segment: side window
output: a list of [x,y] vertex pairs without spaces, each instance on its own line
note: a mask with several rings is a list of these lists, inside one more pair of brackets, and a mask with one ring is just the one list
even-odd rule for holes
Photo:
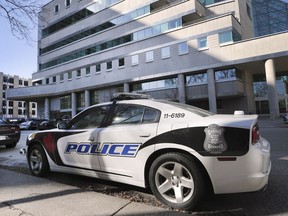
[[144,107],[140,106],[119,104],[120,105],[117,105],[114,111],[112,119],[112,125],[121,124],[130,124],[149,123],[156,122],[158,119],[158,111]]
[[119,124],[134,124],[141,123],[143,114],[144,112],[144,107],[135,106],[131,105],[117,105],[115,109],[113,114],[112,123],[111,123],[112,125]]
[[143,121],[141,122],[146,123],[152,123],[158,121],[158,116],[159,116],[157,111],[152,109],[146,108],[145,109],[144,115],[143,117]]
[[111,106],[99,106],[101,107],[97,107],[91,108],[85,111],[80,115],[73,119],[70,124],[72,129],[79,129],[96,128],[100,126],[104,119],[110,107]]

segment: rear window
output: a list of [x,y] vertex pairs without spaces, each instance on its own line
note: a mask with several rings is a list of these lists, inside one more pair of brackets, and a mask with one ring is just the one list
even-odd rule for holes
[[[202,117],[205,117],[210,116],[215,114],[213,113],[208,111],[200,108],[185,104],[173,102],[171,101],[165,101],[165,103],[176,107],[179,108],[186,110]],[[164,102],[163,100],[162,102]]]

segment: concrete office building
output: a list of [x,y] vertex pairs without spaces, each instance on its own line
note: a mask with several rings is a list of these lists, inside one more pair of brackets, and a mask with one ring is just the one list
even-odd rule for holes
[[37,116],[37,104],[33,102],[29,103],[30,102],[26,103],[26,102],[21,100],[17,101],[8,100],[6,96],[7,96],[6,92],[8,89],[21,88],[29,86],[33,85],[32,84],[32,80],[30,79],[21,78],[18,76],[13,76],[0,72],[0,101],[2,101],[2,103],[0,103],[0,117],[5,118],[36,118]]
[[[236,110],[243,110],[247,113],[256,113],[259,109],[259,103],[255,100],[254,91],[264,93],[260,96],[269,102],[267,112],[273,118],[278,117],[281,112],[287,109],[287,102],[279,106],[279,101],[287,100],[287,94],[279,95],[276,85],[278,73],[287,77],[288,47],[288,33],[275,34],[254,39],[253,23],[251,0],[97,0],[54,0],[43,7],[41,15],[45,20],[40,22],[39,49],[39,54],[38,58],[39,70],[32,75],[34,86],[23,89],[16,89],[10,90],[8,95],[10,99],[24,98],[28,101],[37,99],[38,105],[38,112],[43,112],[46,118],[55,119],[67,114],[73,116],[78,112],[88,106],[109,100],[113,93],[122,91],[127,92],[137,91],[149,94],[156,98],[173,100],[201,107],[216,113],[232,113]],[[253,78],[259,74],[264,75],[266,87],[254,85]]]

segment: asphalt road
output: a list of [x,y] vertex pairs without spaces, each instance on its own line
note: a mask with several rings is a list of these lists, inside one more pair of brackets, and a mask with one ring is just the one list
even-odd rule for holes
[[[288,127],[280,122],[260,121],[261,133],[270,143],[272,150],[271,154],[272,166],[272,171],[270,177],[269,184],[266,190],[262,192],[239,194],[217,195],[212,195],[206,198],[196,210],[197,211],[190,214],[195,215],[262,215],[288,215],[288,186],[287,182],[288,178]],[[57,181],[66,184],[86,188],[90,188],[95,191],[136,201],[152,205],[161,206],[149,192],[142,189],[120,184],[83,177],[57,173],[52,173],[48,178],[53,181]],[[22,131],[21,139],[15,149],[5,149],[5,147],[0,147],[0,169],[5,166],[12,170],[15,169],[21,170],[21,172],[27,172],[28,168],[25,156],[19,154],[19,150],[25,146],[25,142],[27,135],[32,131]]]

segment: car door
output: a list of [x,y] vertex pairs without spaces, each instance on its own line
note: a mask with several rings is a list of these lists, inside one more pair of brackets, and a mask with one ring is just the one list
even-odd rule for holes
[[120,175],[131,176],[133,175],[133,171],[136,167],[137,153],[142,144],[156,135],[160,115],[160,111],[143,106],[126,104],[117,104],[111,116],[110,123],[107,127],[101,128],[98,134],[97,140],[101,145],[101,153],[99,158],[101,169],[104,173],[111,173]]
[[80,168],[91,170],[100,170],[100,166],[98,156],[99,152],[98,151],[99,145],[95,139],[101,129],[103,122],[107,116],[111,105],[103,105],[89,108],[82,113],[78,115],[68,123],[68,129],[64,131],[72,135],[65,136],[60,139],[57,146],[58,147],[58,151],[63,162],[66,166],[70,166]]

